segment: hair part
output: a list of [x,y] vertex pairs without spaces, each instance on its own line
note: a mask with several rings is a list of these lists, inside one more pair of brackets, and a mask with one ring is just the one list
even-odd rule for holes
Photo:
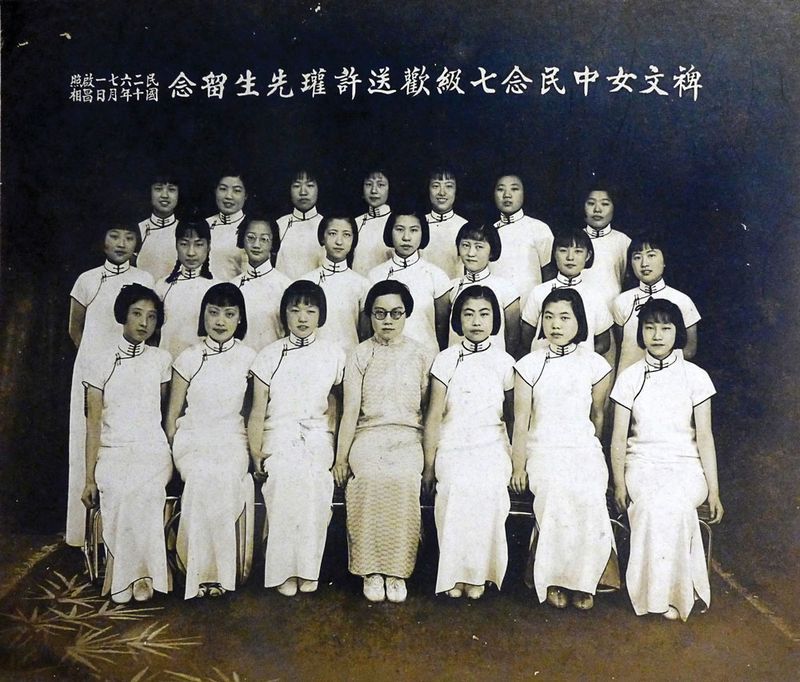
[[451,320],[451,326],[454,332],[460,336],[464,336],[461,318],[461,314],[466,301],[470,299],[477,300],[484,300],[490,303],[493,315],[493,319],[492,328],[490,334],[497,335],[500,331],[502,320],[502,312],[497,298],[493,290],[487,286],[477,285],[472,285],[463,290],[456,299],[453,305]]
[[492,223],[488,223],[478,224],[467,222],[459,229],[454,242],[458,250],[461,240],[469,240],[482,241],[488,243],[490,248],[489,262],[494,262],[498,260],[502,252],[502,243],[498,232]]
[[369,317],[371,317],[374,305],[377,298],[388,295],[399,295],[405,309],[406,318],[410,317],[414,308],[414,299],[407,286],[401,282],[391,279],[380,281],[373,285],[366,296],[364,308],[364,313]]
[[[207,240],[209,252],[205,260],[200,267],[200,276],[207,279],[212,279],[209,263],[210,258],[211,240],[211,234],[210,227],[207,221],[203,219],[198,219],[193,216],[186,220],[180,220],[176,226],[175,237],[176,247],[179,240],[185,238],[190,238],[191,233],[194,232],[198,238]],[[166,282],[171,284],[177,280],[180,270],[181,265],[180,260],[176,259],[176,263],[170,275],[166,278]]]
[[317,236],[320,246],[324,246],[324,237],[326,231],[333,220],[340,220],[346,222],[350,226],[352,233],[352,242],[350,250],[346,257],[347,266],[351,268],[355,251],[358,244],[359,234],[355,221],[347,212],[334,210],[327,212],[318,225]]

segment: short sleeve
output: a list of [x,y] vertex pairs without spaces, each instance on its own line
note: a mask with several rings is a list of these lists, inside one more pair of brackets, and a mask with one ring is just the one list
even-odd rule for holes
[[610,312],[606,304],[600,298],[594,298],[593,300],[595,324],[594,327],[595,336],[603,333],[612,327],[614,321]]
[[596,353],[592,352],[590,356],[591,360],[591,380],[592,386],[594,386],[606,377],[612,370],[611,366],[604,357]]
[[91,271],[83,273],[79,276],[74,284],[70,293],[70,297],[74,299],[85,308],[90,302],[92,297],[92,293],[90,290]]
[[358,302],[359,310],[363,312],[365,308],[366,298],[371,287],[369,280],[362,276],[361,276],[359,280],[360,284],[361,284],[358,297]]
[[694,408],[704,402],[716,394],[715,388],[707,372],[693,364],[688,363],[687,367],[692,369],[691,373],[687,372],[689,378],[692,403]]
[[445,272],[440,268],[429,263],[432,278],[433,290],[433,297],[436,299],[448,293],[451,288],[451,281]]
[[161,384],[171,381],[172,358],[169,352],[163,349],[156,349],[159,351],[160,359],[160,380]]
[[520,295],[514,286],[511,282],[503,278],[503,279],[498,280],[496,290],[495,292],[500,300],[501,307],[504,309],[520,299]]
[[196,351],[194,345],[181,352],[173,364],[173,368],[185,381],[190,382],[200,367],[197,359],[200,354]]
[[625,369],[625,370],[618,375],[614,386],[610,394],[610,399],[616,403],[630,410],[632,409],[636,391],[636,382],[641,376],[641,366],[639,362]]
[[627,292],[625,292],[616,297],[612,303],[611,312],[614,323],[622,328],[627,322],[631,313],[630,307],[626,304],[628,300]]
[[105,385],[113,371],[116,361],[116,354],[102,353],[97,356],[85,367],[82,384],[84,388],[93,387],[100,390],[104,390]]
[[339,385],[342,383],[344,376],[346,361],[346,353],[337,345],[333,345],[333,354],[335,358],[335,375],[333,383],[334,386]]
[[451,356],[452,354],[448,352],[449,348],[437,354],[432,364],[430,371],[431,376],[437,379],[446,386],[448,386],[452,377],[453,371]]
[[501,357],[503,358],[502,373],[503,390],[506,391],[512,390],[514,386],[514,361],[513,357],[506,353]]
[[680,307],[682,315],[684,319],[684,325],[688,328],[696,324],[701,320],[701,316],[692,300],[687,296]]
[[520,318],[531,326],[535,328],[538,326],[540,315],[540,310],[538,297],[534,291],[527,299]]
[[268,387],[278,366],[282,355],[283,345],[282,340],[275,343],[271,344],[258,353],[250,368],[250,374],[258,379]]
[[540,374],[534,370],[537,364],[541,365],[542,363],[540,355],[536,353],[530,353],[515,363],[513,369],[525,382],[531,386],[533,386],[536,378],[534,374]]
[[552,232],[547,224],[539,220],[541,228],[540,234],[536,240],[536,248],[538,253],[540,264],[542,267],[550,263],[552,251],[552,247],[554,238]]

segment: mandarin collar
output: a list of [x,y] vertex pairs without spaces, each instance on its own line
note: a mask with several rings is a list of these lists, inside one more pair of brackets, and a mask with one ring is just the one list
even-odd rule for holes
[[227,351],[234,347],[236,341],[235,337],[231,337],[228,341],[221,343],[213,340],[210,336],[206,336],[204,340],[204,344],[211,354],[219,354]]
[[548,357],[562,357],[570,354],[574,352],[577,348],[577,343],[572,342],[563,346],[555,346],[548,342],[548,349],[547,353]]
[[467,351],[470,354],[484,351],[489,349],[491,345],[490,337],[487,337],[485,340],[477,343],[470,341],[466,338],[462,340],[461,344],[463,349]]
[[379,338],[377,334],[373,333],[373,337],[370,337],[375,344],[382,347],[395,346],[400,344],[404,338],[402,331],[401,333],[391,339],[386,340]]
[[174,213],[164,219],[152,212],[147,229],[148,232],[173,226],[178,222]]
[[640,281],[638,289],[643,293],[650,296],[663,290],[667,287],[663,277],[652,285],[648,285]]
[[649,353],[649,351],[645,351],[645,360],[646,366],[649,371],[659,371],[672,365],[677,361],[678,357],[677,353],[674,348],[667,357],[663,359],[656,358]]
[[178,278],[184,280],[196,279],[200,274],[200,268],[190,269],[185,266],[181,264],[179,269]]
[[103,274],[113,275],[117,275],[122,274],[126,272],[131,268],[130,261],[126,261],[123,263],[118,265],[113,263],[106,259],[103,266],[105,273]]
[[465,269],[464,275],[462,281],[473,283],[482,281],[488,278],[492,273],[487,265],[483,270],[476,272],[472,272]]
[[211,226],[212,230],[217,225],[227,225],[239,222],[244,218],[244,213],[241,209],[232,214],[224,214],[220,211],[215,218],[215,222]]
[[308,336],[304,338],[297,337],[293,332],[290,332],[288,338],[289,343],[294,347],[299,348],[308,346],[312,344],[316,339],[316,332],[313,332]]
[[391,207],[387,204],[383,204],[376,207],[369,206],[365,214],[365,219],[383,217],[387,215],[391,212]]
[[610,222],[607,226],[599,230],[589,225],[585,225],[585,231],[590,238],[594,239],[606,236],[611,233],[612,227]]
[[123,335],[121,337],[117,347],[122,357],[127,358],[132,358],[142,354],[145,348],[145,343],[143,342],[135,344],[127,340]]
[[398,266],[392,268],[392,270],[399,269],[404,269],[412,266],[419,262],[421,257],[418,250],[406,259],[400,256],[394,251],[391,259],[393,266]]
[[517,222],[523,218],[525,214],[523,209],[519,209],[518,211],[512,214],[508,215],[504,213],[500,213],[500,219],[495,225],[499,227],[503,225]]
[[295,207],[292,211],[292,219],[302,221],[309,220],[316,217],[318,213],[315,205],[309,211],[303,212]]
[[339,262],[333,262],[326,255],[323,260],[321,268],[326,276],[329,275],[344,272],[349,269],[347,263],[346,259]]
[[431,210],[427,217],[430,222],[443,222],[452,218],[455,214],[454,209],[450,209],[450,210],[444,213],[440,213],[434,210]]
[[581,283],[582,281],[581,273],[580,273],[574,277],[569,277],[564,275],[560,272],[558,272],[555,279],[556,283],[555,283],[553,288],[568,288],[573,287]]

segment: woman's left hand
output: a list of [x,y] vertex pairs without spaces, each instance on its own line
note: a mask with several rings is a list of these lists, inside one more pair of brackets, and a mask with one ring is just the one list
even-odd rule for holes
[[716,524],[720,522],[724,514],[724,509],[717,492],[713,494],[709,494],[708,501],[710,515],[709,524]]
[[434,491],[436,483],[435,473],[433,469],[424,469],[422,475],[422,492],[426,495],[432,495]]
[[518,494],[524,494],[526,491],[528,486],[527,475],[527,471],[523,469],[520,471],[513,471],[510,483],[510,487],[512,491]]

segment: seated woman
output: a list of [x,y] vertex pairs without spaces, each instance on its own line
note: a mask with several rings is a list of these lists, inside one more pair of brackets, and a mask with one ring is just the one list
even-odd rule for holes
[[615,406],[612,446],[612,465],[616,503],[621,511],[627,510],[631,530],[630,555],[626,577],[627,588],[636,614],[658,613],[671,620],[688,618],[697,598],[710,605],[710,588],[696,508],[708,499],[712,523],[718,523],[724,514],[719,494],[715,445],[711,425],[711,398],[716,392],[706,371],[687,361],[679,351],[687,342],[686,328],[679,307],[667,299],[651,298],[639,310],[637,340],[639,347],[646,350],[645,357],[621,372],[611,393]]
[[166,423],[167,436],[172,445],[175,465],[185,483],[181,499],[181,514],[177,540],[178,555],[186,569],[185,599],[208,596],[217,597],[236,587],[236,570],[239,551],[243,553],[242,561],[248,565],[252,551],[252,533],[237,539],[236,526],[241,516],[253,519],[253,483],[248,471],[247,441],[242,413],[250,366],[257,353],[240,342],[247,332],[247,317],[242,292],[232,282],[211,286],[202,300],[197,332],[204,340],[183,351],[173,364],[171,393]]
[[433,355],[427,348],[403,334],[406,319],[415,309],[414,300],[405,284],[394,280],[383,280],[371,287],[365,302],[365,313],[371,318],[374,335],[357,346],[349,356],[345,373],[344,408],[339,431],[336,461],[333,471],[337,484],[346,488],[349,571],[364,578],[363,592],[369,601],[403,602],[407,595],[405,580],[414,570],[421,526],[419,499],[423,465],[422,434],[422,413],[427,399],[428,375]]
[[139,284],[130,284],[122,288],[114,303],[114,317],[124,327],[117,346],[98,353],[84,374],[87,414],[86,445],[86,483],[81,500],[87,508],[100,506],[107,563],[102,594],[109,594],[115,603],[150,600],[154,591],[167,592],[170,588],[164,534],[165,487],[172,475],[172,462],[168,442],[161,425],[162,417],[161,404],[169,385],[171,357],[166,351],[144,344],[163,323],[163,305],[154,291]]
[[[614,541],[606,503],[608,471],[599,440],[603,425],[603,407],[609,389],[611,368],[606,359],[581,344],[588,336],[588,327],[581,297],[573,288],[553,289],[543,301],[541,330],[549,345],[524,356],[516,365],[512,487],[515,492],[524,493],[527,470],[536,521],[533,540],[533,580],[539,600],[558,608],[566,608],[571,594],[572,605],[579,610],[591,610],[599,581],[618,587]],[[602,576],[608,566],[608,577]]]

